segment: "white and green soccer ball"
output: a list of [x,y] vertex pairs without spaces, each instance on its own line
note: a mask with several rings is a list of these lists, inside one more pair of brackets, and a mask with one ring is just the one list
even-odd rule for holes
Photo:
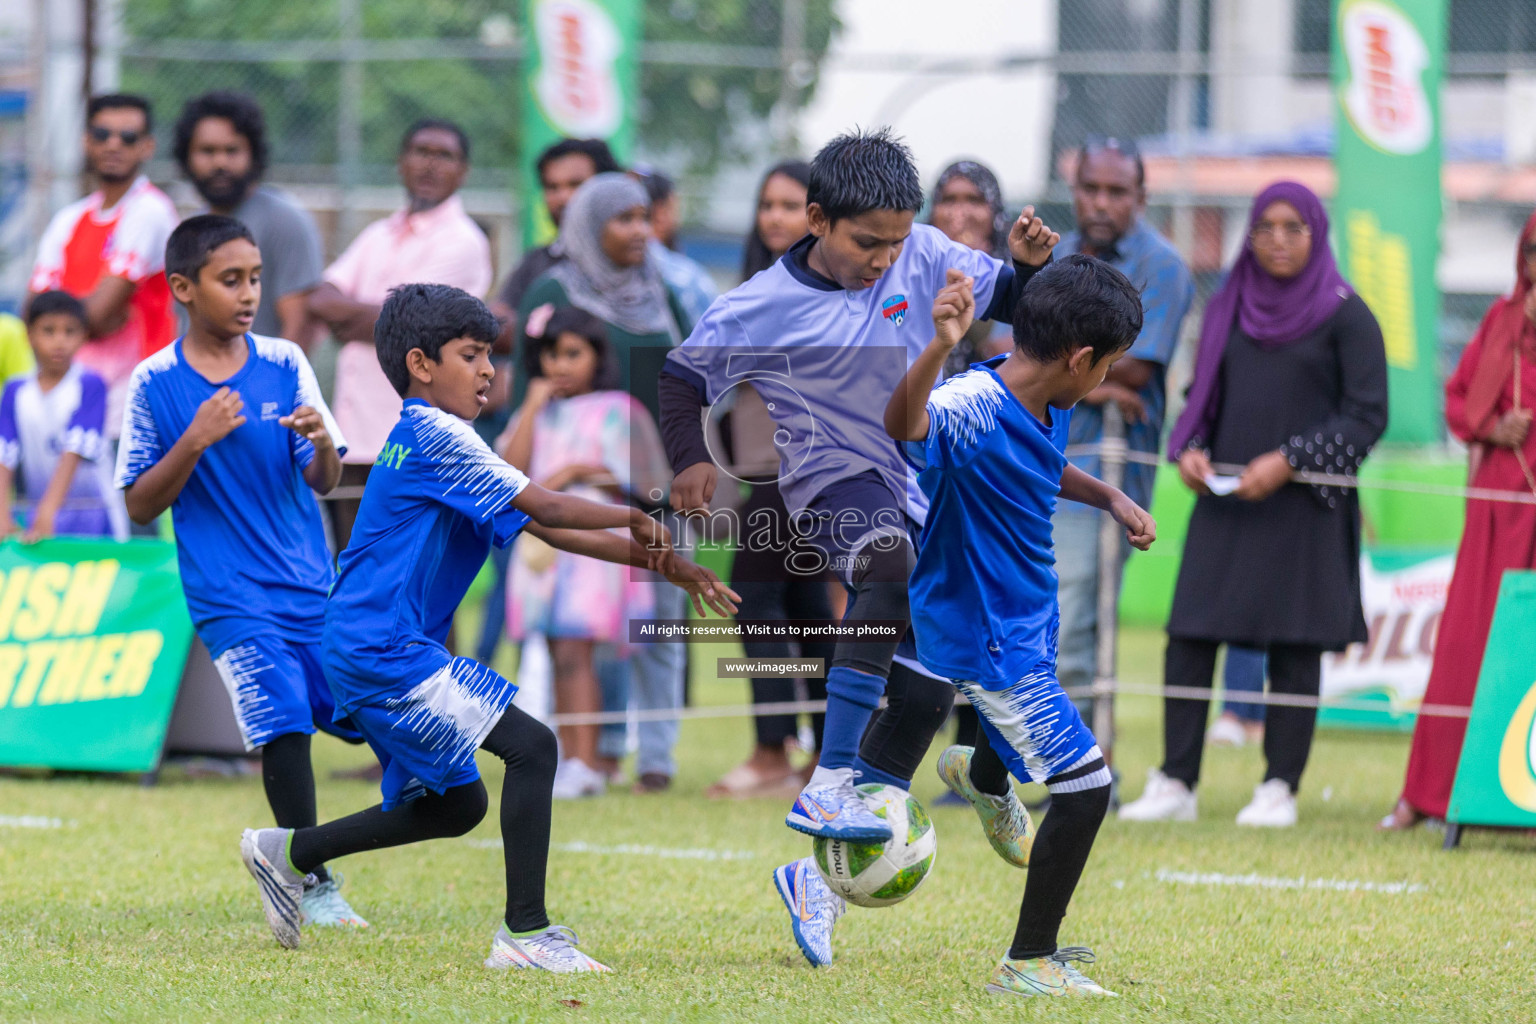
[[857,787],[860,796],[873,813],[890,824],[894,836],[886,843],[861,843],[817,838],[813,844],[813,860],[822,878],[833,891],[855,905],[874,908],[892,906],[911,896],[921,885],[932,869],[936,852],[936,834],[928,814],[908,791],[882,784],[867,784]]

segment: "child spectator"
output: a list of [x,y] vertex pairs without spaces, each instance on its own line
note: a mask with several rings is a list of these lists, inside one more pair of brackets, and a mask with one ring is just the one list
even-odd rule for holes
[[[551,491],[566,491],[597,501],[656,505],[650,492],[665,492],[670,475],[654,422],[639,401],[618,387],[616,367],[603,322],[576,307],[556,308],[536,338],[537,375],[529,381],[525,403],[502,449],[505,459]],[[539,633],[547,638],[554,669],[555,710],[559,713],[588,713],[600,710],[600,691],[593,664],[596,644],[627,644],[629,619],[650,616],[654,610],[653,585],[623,567],[549,549],[534,537],[520,540],[509,580],[508,634],[517,641]],[[555,781],[555,798],[566,799],[601,793],[605,786],[595,725],[561,726],[562,762]]]
[[126,511],[113,488],[104,432],[108,386],[101,376],[75,362],[75,356],[88,337],[85,309],[79,299],[56,289],[35,296],[27,312],[27,337],[35,357],[35,368],[7,381],[0,396],[0,537],[21,529],[11,511],[13,483],[24,509],[24,541],[31,542],[60,534],[113,537],[122,541],[128,534]]

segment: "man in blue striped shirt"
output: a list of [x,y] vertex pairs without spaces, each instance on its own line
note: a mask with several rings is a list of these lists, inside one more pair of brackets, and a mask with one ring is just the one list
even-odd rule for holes
[[[1114,401],[1124,416],[1126,441],[1130,451],[1157,454],[1166,404],[1166,374],[1178,344],[1181,327],[1194,299],[1193,277],[1174,246],[1142,218],[1146,202],[1144,161],[1132,142],[1091,136],[1080,150],[1072,189],[1077,230],[1063,236],[1060,253],[1083,253],[1103,259],[1126,275],[1141,293],[1144,318],[1141,331],[1127,355],[1113,366],[1104,382],[1079,404],[1072,417],[1068,446],[1096,445],[1103,440],[1103,406]],[[1054,515],[1054,537],[1059,577],[1060,630],[1058,660],[1059,681],[1069,693],[1094,682],[1097,633],[1099,515],[1096,509],[1065,502]],[[1156,466],[1129,463],[1120,488],[1142,508],[1150,508]],[[1072,464],[1098,479],[1103,475],[1097,454],[1071,456]],[[1085,717],[1090,714],[1091,700],[1080,697],[1074,701]],[[1120,543],[1116,572],[1126,556],[1130,546]]]

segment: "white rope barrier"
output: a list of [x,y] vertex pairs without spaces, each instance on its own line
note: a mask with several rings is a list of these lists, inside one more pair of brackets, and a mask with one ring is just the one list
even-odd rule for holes
[[[1290,481],[1315,486],[1325,486],[1363,490],[1381,490],[1441,497],[1520,504],[1536,504],[1536,495],[1531,492],[1390,480],[1364,480],[1353,474],[1293,471]],[[1098,444],[1071,445],[1064,450],[1068,458],[1097,455],[1109,458],[1117,457],[1127,462],[1150,466],[1171,465],[1161,454],[1131,451],[1121,441]],[[1238,464],[1212,463],[1212,469],[1223,475],[1240,476],[1246,467]]]
[[[1095,697],[1108,694],[1202,700],[1226,699],[1238,703],[1348,711],[1383,711],[1383,702],[1358,699],[1317,697],[1279,693],[1250,692],[1123,682],[1115,680],[1100,680],[1092,685],[1066,688],[1069,697]],[[828,704],[823,699],[755,704],[717,705],[648,710],[555,714],[545,719],[550,726],[624,724],[628,722],[677,721],[750,717],[781,714],[824,713]],[[1471,708],[1456,705],[1425,704],[1414,710],[1418,716],[1467,719]],[[963,695],[956,693],[955,705],[967,703]]]

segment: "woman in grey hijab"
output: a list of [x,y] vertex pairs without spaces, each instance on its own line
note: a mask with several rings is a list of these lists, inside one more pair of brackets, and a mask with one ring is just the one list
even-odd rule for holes
[[[526,362],[554,309],[572,305],[597,317],[606,324],[622,387],[658,416],[657,379],[667,350],[682,341],[686,323],[647,249],[650,237],[648,197],[641,183],[622,173],[603,173],[587,180],[575,193],[564,212],[560,233],[552,250],[559,260],[527,290],[519,309],[520,346]],[[528,372],[514,386],[514,401],[520,401]]]
[[[537,365],[540,343],[554,310],[572,306],[603,320],[620,387],[646,407],[653,421],[659,422],[658,380],[667,352],[687,334],[688,324],[648,251],[651,236],[649,198],[641,183],[621,173],[603,173],[585,181],[566,205],[553,253],[559,260],[527,290],[519,307],[520,347],[526,369]],[[628,661],[606,654],[596,659],[605,712],[627,708],[632,683],[638,708],[659,711],[681,706],[687,652],[681,644],[640,644]],[[651,793],[667,788],[675,771],[676,720],[641,722],[635,771],[638,789]],[[654,593],[656,618],[679,619],[687,617],[685,592],[660,583]],[[621,726],[599,736],[599,767],[611,774],[625,750],[625,728]],[[563,798],[591,792],[587,779],[557,776],[556,793]],[[686,526],[668,511],[663,515],[677,545],[686,548]],[[514,385],[514,407],[521,404],[527,380],[537,373],[523,372]],[[658,510],[665,505],[665,495],[652,491],[635,499],[647,503],[655,497]]]

